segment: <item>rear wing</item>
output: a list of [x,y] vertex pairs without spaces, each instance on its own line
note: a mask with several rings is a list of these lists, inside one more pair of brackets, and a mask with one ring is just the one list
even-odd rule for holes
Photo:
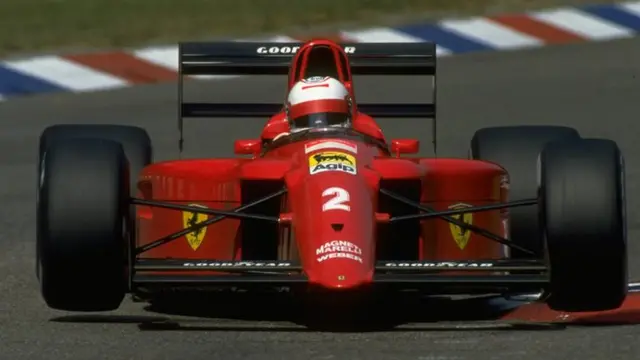
[[[220,42],[191,42],[179,44],[179,92],[178,125],[180,134],[179,151],[183,151],[183,122],[184,118],[249,117],[258,117],[266,119],[282,110],[283,103],[219,103],[185,102],[183,96],[184,85],[183,76],[242,75],[288,75],[291,62],[296,52],[303,44],[294,42],[289,43],[275,42],[268,43],[229,41]],[[352,75],[391,75],[432,76],[432,96],[423,103],[377,104],[358,103],[358,110],[375,118],[418,118],[433,119],[433,147],[436,152],[436,43],[422,42],[420,43],[341,43],[350,61]]]

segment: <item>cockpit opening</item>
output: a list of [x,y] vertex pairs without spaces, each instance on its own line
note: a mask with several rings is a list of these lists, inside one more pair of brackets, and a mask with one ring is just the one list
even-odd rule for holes
[[327,76],[339,79],[340,77],[337,66],[335,61],[333,49],[327,46],[314,46],[309,51],[306,72],[304,75],[305,78],[316,76]]
[[[344,54],[327,45],[314,45],[305,50],[297,57],[295,81],[306,78],[318,76],[325,77],[331,77],[345,81],[350,81],[347,70],[348,64]],[[338,54],[341,72],[334,56],[334,51]],[[306,59],[306,67],[304,62]]]

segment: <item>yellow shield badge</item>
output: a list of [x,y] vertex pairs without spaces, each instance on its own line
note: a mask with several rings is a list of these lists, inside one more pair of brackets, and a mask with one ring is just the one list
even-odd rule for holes
[[[205,221],[209,218],[207,214],[196,213],[188,211],[183,211],[183,228],[186,229],[197,224]],[[207,227],[203,227],[197,230],[186,234],[185,237],[190,246],[194,251],[197,250],[203,241],[206,233]],[[207,208],[208,207],[196,204],[189,204],[188,206],[203,208]]]
[[[460,249],[464,249],[467,245],[471,236],[471,231],[464,229],[459,226],[449,222],[450,231],[454,239]],[[472,226],[473,222],[473,213],[466,213],[464,214],[460,214],[452,215],[451,217],[461,221]],[[471,205],[462,203],[449,206],[449,209],[455,210],[472,207]]]

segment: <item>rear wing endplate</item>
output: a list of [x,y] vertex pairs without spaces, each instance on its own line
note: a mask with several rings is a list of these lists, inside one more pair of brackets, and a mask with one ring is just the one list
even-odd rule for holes
[[[260,117],[266,120],[283,109],[283,103],[221,103],[185,102],[183,96],[184,85],[183,76],[246,75],[288,75],[293,55],[303,43],[221,41],[219,42],[188,42],[179,44],[178,125],[180,134],[179,151],[183,151],[183,118],[248,117]],[[423,103],[396,104],[358,104],[358,110],[375,118],[418,118],[433,119],[433,147],[436,152],[436,43],[426,42],[419,43],[341,43],[350,61],[352,75],[390,75],[433,76],[432,85],[433,90],[431,98]]]

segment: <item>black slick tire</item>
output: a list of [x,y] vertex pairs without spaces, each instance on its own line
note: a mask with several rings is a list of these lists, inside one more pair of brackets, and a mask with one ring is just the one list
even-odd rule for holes
[[550,308],[560,311],[600,311],[618,308],[626,298],[628,277],[627,262],[625,176],[623,156],[615,142],[601,139],[580,139],[566,142],[556,142],[548,144],[540,155],[539,194],[540,221],[544,234],[550,277],[549,295],[546,301]]
[[142,128],[134,126],[124,125],[96,124],[58,124],[46,128],[42,133],[40,137],[39,150],[39,157],[41,158],[46,148],[56,143],[78,138],[90,138],[111,140],[121,144],[128,161],[130,170],[130,187],[134,193],[137,180],[139,174],[142,169],[153,161],[153,152],[151,139],[146,131]]
[[[152,142],[146,130],[137,126],[105,124],[57,124],[46,128],[42,133],[39,142],[39,157],[38,174],[41,170],[41,161],[45,152],[48,148],[57,144],[62,143],[76,139],[101,139],[113,141],[119,143],[122,147],[129,164],[129,186],[132,196],[137,196],[137,183],[140,172],[143,168],[152,163],[153,159],[153,153]],[[132,234],[136,234],[135,223],[135,216],[136,206],[130,206],[130,221],[129,228]],[[131,239],[130,249],[134,247],[133,239]],[[130,261],[131,263],[133,255],[129,254]]]
[[[567,141],[580,138],[578,131],[570,127],[558,126],[505,126],[503,127],[488,127],[476,131],[471,141],[469,157],[473,159],[493,162],[504,168],[509,173],[509,197],[511,201],[535,198],[537,194],[536,171],[536,162],[539,154],[547,143],[554,141]],[[533,251],[538,255],[534,256],[514,249],[509,250],[513,259],[528,259],[541,257],[543,247],[539,227],[537,206],[528,206],[509,209],[510,217],[510,239],[516,244]]]
[[121,145],[117,142],[101,139],[69,139],[48,146],[42,160],[38,191],[37,249],[36,253],[37,271],[41,293],[48,306],[54,309],[69,311],[109,311],[119,307],[127,288],[126,266],[127,238],[129,219],[129,174],[127,160]]

